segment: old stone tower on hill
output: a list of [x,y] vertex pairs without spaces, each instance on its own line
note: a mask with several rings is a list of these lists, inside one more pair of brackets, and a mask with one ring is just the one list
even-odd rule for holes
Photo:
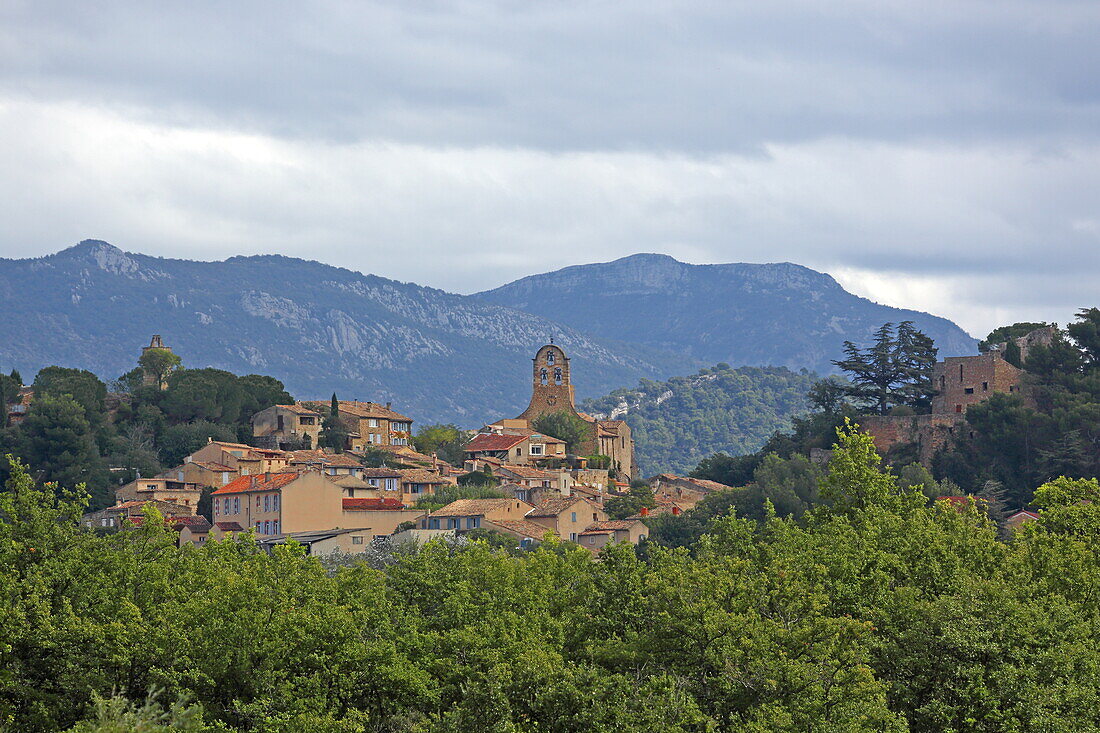
[[544,414],[564,411],[576,414],[574,389],[571,383],[569,360],[559,346],[548,344],[539,349],[533,360],[532,396],[529,407],[517,418],[532,421]]

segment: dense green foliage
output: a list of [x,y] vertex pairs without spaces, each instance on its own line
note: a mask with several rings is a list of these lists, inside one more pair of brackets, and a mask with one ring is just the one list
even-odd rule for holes
[[593,439],[593,428],[590,424],[572,413],[564,410],[540,415],[532,421],[531,428],[543,434],[564,441],[566,445],[566,453],[575,455],[585,443]]
[[435,455],[454,466],[462,466],[465,459],[464,447],[469,442],[471,433],[460,429],[453,424],[434,424],[421,425],[413,439],[413,445],[418,452],[428,455]]
[[[291,544],[264,554],[247,537],[178,550],[151,510],[143,527],[104,536],[77,529],[84,495],[34,483],[19,466],[0,497],[0,719],[18,731],[162,729],[277,732],[366,731],[775,731],[1050,731],[1100,731],[1100,650],[1094,642],[1100,607],[1100,484],[1061,478],[1038,489],[1043,516],[1005,543],[982,511],[930,503],[922,492],[882,470],[868,436],[846,430],[818,489],[824,502],[798,519],[716,517],[708,533],[690,548],[610,546],[595,563],[581,547],[550,541],[519,555],[482,543],[430,543],[418,551],[395,553],[383,562],[323,564]],[[167,711],[149,702],[149,690],[176,704]]]
[[[181,369],[176,359],[154,363],[166,381],[164,389],[142,383],[140,367],[112,382],[112,387],[123,391],[113,399],[114,410],[108,411],[108,387],[90,371],[52,366],[39,371],[33,384],[35,395],[25,419],[18,426],[0,427],[0,454],[11,453],[32,464],[42,480],[68,485],[85,484],[90,491],[92,508],[110,505],[112,487],[140,475],[149,476],[180,463],[184,457],[198,449],[210,439],[243,443],[251,437],[250,416],[272,405],[294,402],[278,380],[262,375],[238,376],[219,369]],[[0,377],[0,392],[19,391],[12,377]],[[0,480],[7,476],[7,461],[0,459]]]
[[854,405],[870,410],[875,414],[884,415],[896,407],[903,406],[926,412],[935,393],[932,377],[937,351],[931,338],[915,328],[913,322],[905,321],[895,326],[891,323],[885,323],[876,331],[872,344],[863,350],[851,341],[844,341],[845,358],[832,362],[847,375],[850,382],[842,392]]
[[[1008,508],[1020,508],[1030,504],[1033,487],[1063,475],[1076,478],[1094,478],[1100,475],[1100,331],[1100,309],[1081,309],[1076,320],[1063,330],[1057,329],[1051,346],[1033,345],[1026,360],[1022,394],[999,394],[967,409],[966,419],[971,431],[958,431],[951,447],[935,457],[934,472],[938,478],[948,478],[966,489],[975,491],[990,481],[1004,486]],[[998,339],[996,330],[986,341]]]
[[736,454],[756,451],[772,433],[789,426],[791,418],[807,408],[806,396],[817,377],[806,371],[794,372],[784,368],[731,367],[727,364],[719,364],[690,376],[673,378],[663,382],[642,380],[636,388],[618,390],[601,399],[584,401],[580,409],[591,414],[608,415],[625,405],[627,412],[622,418],[630,425],[636,445],[637,476],[649,476],[660,471],[686,473],[707,456],[719,452]]

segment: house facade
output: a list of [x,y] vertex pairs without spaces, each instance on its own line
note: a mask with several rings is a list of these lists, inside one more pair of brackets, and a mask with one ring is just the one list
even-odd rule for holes
[[251,420],[255,445],[273,449],[296,448],[305,448],[309,449],[317,447],[323,418],[321,413],[298,404],[292,405],[274,405],[253,415]]

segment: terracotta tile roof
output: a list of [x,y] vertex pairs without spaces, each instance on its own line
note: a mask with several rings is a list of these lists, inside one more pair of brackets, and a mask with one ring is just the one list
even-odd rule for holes
[[375,468],[363,468],[362,472],[363,478],[399,478],[401,475],[398,470],[386,467],[379,467]]
[[326,466],[337,467],[362,468],[362,464],[354,457],[345,453],[335,454],[313,449],[315,450],[299,450],[290,452],[290,464],[318,464]]
[[400,474],[402,483],[445,484],[452,483],[447,479],[430,471],[422,469],[401,469],[396,472]]
[[557,536],[552,530],[542,525],[532,522],[524,520],[486,520],[484,524],[486,528],[490,529],[494,526],[504,528],[523,536],[541,540],[548,533]]
[[539,433],[533,433],[530,437],[532,443],[559,444],[566,444],[566,441],[558,439],[554,437]]
[[519,435],[500,435],[496,434],[482,433],[474,437],[472,441],[465,446],[464,452],[476,452],[509,450],[525,440],[527,436]]
[[594,523],[588,526],[581,534],[605,534],[617,531],[628,531],[638,524],[641,520],[631,520],[612,520]]
[[574,496],[568,497],[556,497],[548,499],[539,504],[532,510],[525,515],[528,517],[555,517],[578,503],[591,504],[588,500],[582,497]]
[[214,526],[223,531],[243,532],[244,531],[240,524],[234,521],[225,521],[221,522],[216,522]]
[[232,468],[219,463],[208,461],[192,461],[191,463],[207,470],[218,472],[234,471],[235,469]]
[[512,508],[518,504],[520,509],[532,509],[532,505],[516,499],[506,498],[495,498],[491,499],[459,499],[431,513],[432,516],[482,516],[491,511]]
[[339,401],[339,411],[360,418],[379,418],[402,422],[412,422],[411,419],[381,404],[369,402],[351,401]]
[[542,470],[528,466],[514,465],[507,464],[498,467],[498,471],[508,471],[521,478],[532,479],[553,479],[554,475]]
[[241,449],[249,451],[253,451],[253,447],[245,444],[225,442],[221,441],[210,441],[210,444],[217,445],[224,448],[235,449]]
[[294,472],[282,472],[245,476],[241,476],[222,487],[212,492],[212,495],[218,495],[253,492],[272,491],[280,489],[301,477],[301,474]]
[[403,503],[400,499],[386,498],[344,498],[342,506],[344,511],[367,511],[390,510],[402,510],[405,508]]
[[178,530],[185,526],[189,527],[194,531],[208,531],[211,527],[210,523],[204,516],[198,515],[189,515],[185,516],[177,516],[169,518],[166,522],[178,531]]
[[301,403],[295,403],[297,404],[285,405],[275,405],[275,406],[300,415],[309,415],[321,417],[321,413],[314,409],[307,407]]

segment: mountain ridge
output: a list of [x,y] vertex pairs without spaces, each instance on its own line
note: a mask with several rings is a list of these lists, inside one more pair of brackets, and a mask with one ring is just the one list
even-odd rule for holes
[[846,291],[832,276],[794,263],[735,263],[698,265],[680,262],[669,256],[642,253],[603,263],[570,266],[551,272],[532,275],[474,295],[478,299],[540,315],[553,314],[555,319],[580,331],[606,338],[611,337],[689,356],[704,363],[805,368],[824,374],[835,371],[832,361],[841,358],[843,340],[865,343],[883,322],[910,320],[936,340],[942,356],[975,353],[977,341],[951,321],[931,314],[879,304]]
[[[756,365],[819,368],[820,357],[848,337],[858,341],[866,333],[844,328],[843,308],[829,313],[830,301],[870,303],[845,292],[831,277],[794,263],[689,265],[666,255],[643,253],[609,263],[576,266],[524,278],[486,293],[464,295],[278,254],[234,255],[214,262],[177,259],[127,252],[103,240],[89,239],[49,255],[30,259],[0,259],[0,308],[8,317],[0,322],[0,368],[18,367],[25,375],[51,363],[86,368],[109,380],[130,369],[152,333],[160,333],[189,366],[271,374],[302,398],[328,398],[334,390],[343,397],[394,402],[418,421],[452,421],[470,428],[521,410],[530,395],[529,356],[553,336],[571,355],[579,399],[598,397],[643,379],[663,380],[721,362],[753,366],[751,359],[737,360],[722,350],[732,324],[720,322],[728,300],[753,298],[767,302],[766,311],[786,301],[817,304],[836,322],[829,332],[815,334],[803,354],[784,354],[774,343],[793,337],[800,322],[774,333],[746,327],[732,336],[735,340],[769,346]],[[539,297],[516,303],[496,302],[491,294],[514,285]],[[598,323],[604,304],[621,316],[619,322]],[[590,297],[593,275],[606,303]],[[657,334],[631,331],[635,319]],[[872,303],[876,316],[895,312]],[[531,303],[554,306],[541,313]],[[699,304],[699,287],[708,303]]]

